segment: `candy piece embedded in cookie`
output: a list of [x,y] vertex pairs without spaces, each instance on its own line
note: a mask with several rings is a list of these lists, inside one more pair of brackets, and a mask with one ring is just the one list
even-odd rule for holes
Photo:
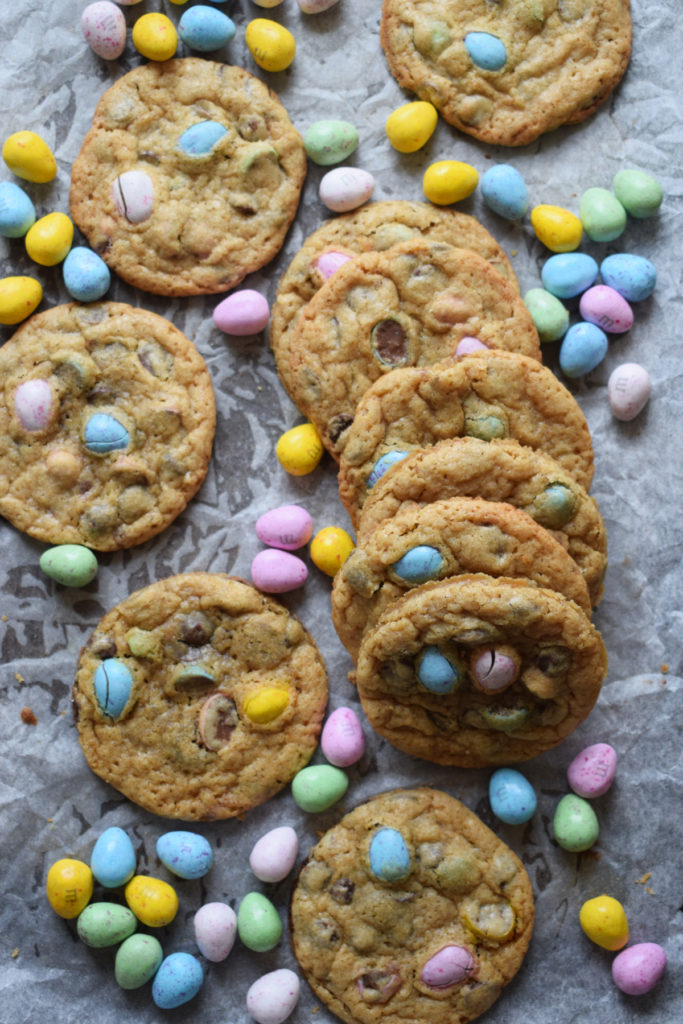
[[157,294],[176,296],[218,293],[236,286],[248,274],[267,264],[278,252],[296,212],[306,171],[306,156],[302,140],[276,95],[261,81],[242,68],[192,57],[142,65],[124,75],[107,90],[98,103],[92,126],[73,165],[70,196],[71,215],[94,249],[127,283]]
[[290,918],[293,951],[309,984],[328,1009],[348,1024],[402,1024],[411,1020],[423,1024],[466,1024],[490,1007],[521,966],[531,936],[534,915],[533,894],[528,876],[520,860],[480,819],[456,799],[438,790],[425,787],[385,792],[354,809],[320,838],[302,867],[291,899]]
[[289,349],[290,367],[281,371],[284,378],[291,376],[297,408],[315,424],[328,451],[337,459],[357,406],[366,389],[383,374],[399,367],[429,365],[455,357],[460,342],[465,338],[487,347],[517,352],[541,361],[541,351],[537,330],[523,301],[508,281],[477,253],[420,238],[396,245],[385,252],[371,252],[353,258],[341,266],[302,309],[290,333]]
[[171,577],[131,594],[102,618],[80,654],[73,694],[74,710],[82,749],[93,772],[151,813],[186,820],[224,819],[241,814],[278,793],[309,760],[317,744],[328,695],[326,670],[315,643],[299,621],[282,606],[243,581],[226,575],[199,572]]
[[556,746],[586,718],[598,698],[608,659],[600,635],[580,608],[559,593],[518,580],[477,575],[464,575],[415,588],[390,605],[362,639],[355,678],[363,708],[374,729],[400,750],[436,763],[472,767],[503,765],[525,761]]
[[380,40],[391,72],[401,86],[435,105],[443,117],[462,131],[488,143],[511,146],[525,145],[561,125],[582,122],[606,99],[624,75],[630,57],[632,29],[629,0],[496,0],[419,0],[383,0]]
[[105,551],[129,547],[154,537],[177,517],[201,485],[208,468],[215,429],[215,404],[210,375],[195,345],[169,321],[154,313],[121,303],[105,302],[86,305],[74,303],[54,307],[27,320],[0,350],[0,512],[19,529],[49,544],[74,543]]

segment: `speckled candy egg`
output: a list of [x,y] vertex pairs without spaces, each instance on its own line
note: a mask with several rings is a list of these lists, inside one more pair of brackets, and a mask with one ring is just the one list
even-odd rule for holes
[[111,273],[106,263],[93,251],[86,247],[79,246],[71,249],[67,256],[62,267],[63,278],[66,289],[73,298],[82,302],[93,302],[100,298],[108,291],[111,281]]
[[121,716],[131,696],[133,684],[133,676],[127,665],[123,660],[116,658],[107,658],[102,661],[95,671],[93,686],[97,702],[101,712],[109,718],[116,719]]
[[627,301],[632,302],[642,301],[650,296],[655,288],[657,275],[655,267],[649,260],[636,254],[624,253],[616,253],[605,258],[600,265],[600,272],[604,283],[619,292]]
[[280,940],[282,933],[282,922],[274,905],[263,894],[256,892],[251,892],[244,896],[239,907],[237,917],[237,928],[240,939],[247,948],[257,952],[264,952],[274,948]]
[[55,404],[52,389],[49,383],[41,378],[35,378],[24,382],[17,387],[14,393],[14,406],[16,414],[22,426],[26,431],[35,432],[44,430],[51,423],[55,410]]
[[623,992],[628,995],[641,995],[647,993],[659,982],[665,971],[667,963],[666,951],[656,943],[647,942],[637,944],[625,949],[615,957],[612,963],[612,975],[615,985]]
[[498,164],[488,169],[482,177],[480,183],[481,194],[486,205],[496,213],[509,220],[518,220],[523,217],[529,207],[529,196],[527,187],[521,174],[515,167],[507,164]]
[[553,833],[558,845],[570,852],[578,853],[589,849],[597,840],[599,833],[599,826],[597,817],[592,807],[583,799],[573,794],[568,794],[558,802],[553,821]]
[[79,915],[77,923],[77,932],[80,939],[87,945],[93,948],[105,948],[119,943],[128,937],[137,929],[137,919],[130,909],[119,904],[107,902],[90,903]]
[[233,948],[236,936],[237,926],[237,917],[233,909],[227,904],[219,902],[212,902],[202,905],[194,916],[193,923],[196,942],[200,951],[205,958],[212,962],[221,962],[227,958]]
[[625,169],[618,172],[613,179],[613,186],[615,194],[630,215],[636,218],[645,218],[653,215],[658,211],[663,199],[663,191],[659,182],[652,176],[638,169]]
[[147,876],[135,875],[127,884],[125,890],[125,898],[130,908],[138,919],[149,927],[162,927],[168,924],[175,918],[178,908],[178,897],[173,887],[163,880]]
[[365,749],[365,739],[360,721],[354,710],[348,707],[341,707],[333,711],[327,719],[323,728],[320,741],[323,754],[330,763],[338,767],[344,768],[356,763],[363,756]]
[[580,299],[579,310],[583,319],[598,326],[611,333],[624,333],[630,329],[634,319],[633,312],[627,301],[614,289],[606,285],[596,285],[584,292]]
[[155,1004],[162,1009],[168,1009],[177,1007],[191,1000],[198,992],[203,982],[203,970],[197,958],[187,953],[177,952],[169,955],[162,961],[154,978],[152,989],[152,996]]
[[447,945],[434,954],[424,965],[421,972],[421,978],[424,984],[436,989],[444,989],[463,982],[471,975],[477,963],[472,954],[467,948],[456,945]]
[[255,844],[249,857],[249,864],[254,875],[261,880],[270,883],[274,883],[282,880],[289,874],[293,867],[298,853],[298,837],[292,826],[279,826],[263,835]]
[[126,22],[120,7],[108,0],[97,0],[97,2],[88,5],[84,10],[81,17],[81,28],[85,39],[96,54],[106,60],[113,60],[119,57],[125,48],[126,38]]
[[605,189],[594,187],[584,191],[580,198],[579,213],[583,227],[588,237],[595,241],[604,242],[614,240],[622,234],[625,228],[627,219],[626,211],[621,203],[614,194]]
[[541,277],[544,288],[553,295],[559,298],[571,298],[580,294],[592,285],[598,275],[598,264],[591,256],[585,253],[577,253],[571,252],[558,254],[545,261],[541,270]]
[[403,836],[399,830],[393,828],[385,827],[379,829],[374,835],[370,843],[369,852],[369,864],[372,875],[384,881],[393,882],[405,879],[410,873],[412,869],[412,862],[410,852]]
[[161,945],[156,937],[140,933],[136,933],[125,939],[117,951],[115,959],[115,978],[120,987],[126,990],[132,990],[142,987],[154,976],[163,958],[163,951]]
[[224,46],[234,37],[236,30],[235,24],[225,13],[204,5],[198,5],[190,8],[183,13],[178,24],[178,33],[183,42],[189,47],[200,52],[211,52]]
[[255,525],[255,530],[259,540],[272,547],[290,551],[295,550],[305,545],[311,537],[313,529],[313,522],[309,513],[299,505],[284,505],[268,511],[260,516]]
[[21,187],[12,182],[4,181],[0,183],[0,235],[10,238],[19,238],[25,235],[36,219],[35,208],[30,198]]
[[298,1001],[300,992],[300,982],[298,976],[291,970],[283,968],[264,975],[256,980],[249,988],[246,999],[247,1009],[252,1018],[259,1024],[282,1024],[292,1013]]
[[95,578],[98,570],[98,561],[93,551],[83,545],[69,544],[55,546],[42,553],[39,563],[41,570],[48,576],[57,582],[65,586],[80,588],[86,586]]
[[104,831],[98,838],[92,850],[90,866],[94,876],[100,884],[107,888],[115,888],[127,883],[135,873],[136,861],[135,851],[131,840],[124,830],[118,827],[112,826]]
[[650,397],[652,386],[650,375],[643,366],[633,363],[626,363],[618,366],[612,371],[608,380],[608,399],[613,414],[618,420],[626,422],[633,420],[642,410],[646,405]]
[[349,122],[340,120],[322,120],[313,123],[307,130],[303,137],[304,147],[309,158],[319,166],[329,166],[346,159],[356,148],[358,144],[358,133],[354,125]]
[[206,838],[196,833],[178,830],[165,833],[157,840],[156,851],[159,858],[166,868],[174,874],[184,879],[195,879],[204,877],[213,865],[213,854],[210,844]]
[[537,803],[536,792],[523,774],[511,768],[502,768],[494,772],[489,783],[489,799],[493,813],[505,823],[515,825],[521,824],[529,820],[536,811]]
[[616,773],[617,761],[617,754],[613,747],[606,743],[596,743],[585,748],[577,754],[568,767],[567,774],[568,781],[572,789],[581,797],[589,799],[603,795],[611,786]]
[[607,353],[608,341],[606,334],[596,324],[585,322],[579,322],[570,327],[562,340],[559,356],[560,367],[566,376],[572,378],[577,378],[589,372],[601,363]]
[[339,768],[329,765],[311,765],[299,771],[292,781],[291,788],[293,799],[302,810],[314,813],[326,810],[343,797],[348,787],[349,781],[345,773]]
[[279,549],[267,549],[258,553],[251,562],[251,576],[254,586],[265,593],[277,594],[284,593],[302,586],[308,577],[308,570],[306,564],[296,556]]

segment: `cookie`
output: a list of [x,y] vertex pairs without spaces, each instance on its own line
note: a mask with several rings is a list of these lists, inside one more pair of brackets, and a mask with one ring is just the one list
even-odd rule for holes
[[131,594],[102,618],[80,654],[73,694],[74,710],[81,745],[90,768],[127,797],[154,814],[187,820],[213,820],[237,816],[279,792],[308,761],[316,748],[328,694],[325,666],[313,640],[297,619],[281,605],[238,578],[199,572],[170,577]]
[[302,307],[309,302],[327,278],[319,268],[320,257],[330,253],[353,256],[372,251],[385,251],[391,246],[420,236],[474,251],[488,261],[519,291],[515,274],[503,250],[483,225],[473,217],[450,209],[439,208],[428,203],[403,200],[391,200],[366,204],[358,210],[337,216],[326,222],[307,238],[281,278],[271,312],[270,342],[285,390],[293,397],[294,388],[289,369],[289,352],[290,332]]
[[473,813],[452,796],[435,789],[424,787],[386,792],[355,808],[321,837],[304,862],[291,898],[290,921],[293,951],[315,995],[347,1024],[406,1024],[465,1024],[489,1008],[521,965],[530,940],[534,917],[533,894],[528,875],[518,857]]
[[383,0],[380,39],[391,73],[401,86],[435,105],[446,121],[473,137],[491,144],[521,146],[562,125],[582,122],[604,102],[624,75],[630,56],[632,31],[629,0],[497,0],[419,0]]
[[503,348],[541,361],[540,341],[530,313],[514,288],[485,259],[470,251],[420,238],[397,245],[384,252],[371,252],[356,257],[339,268],[301,311],[290,336],[289,350],[291,378],[296,406],[316,427],[328,451],[337,459],[358,403],[366,389],[384,373],[401,366],[425,366],[453,357],[462,338],[472,338],[489,348]]
[[415,451],[393,466],[372,488],[363,507],[358,526],[359,543],[384,520],[410,509],[415,510],[421,505],[456,496],[480,497],[493,502],[506,502],[524,511],[552,534],[567,550],[582,572],[594,607],[600,601],[607,561],[607,542],[605,526],[596,503],[563,467],[544,452],[524,446],[513,440],[497,440],[486,442],[474,437],[463,437],[441,442],[431,447]]
[[480,350],[451,363],[422,368],[400,368],[383,375],[366,392],[358,406],[340,458],[339,484],[340,496],[354,524],[371,488],[391,464],[410,452],[452,437],[473,436],[489,442],[496,438],[512,438],[527,446],[547,452],[586,489],[593,476],[593,448],[588,426],[578,403],[552,372],[533,359],[500,350]]
[[123,303],[103,302],[87,305],[72,303],[51,308],[28,319],[0,350],[0,513],[19,529],[49,544],[79,543],[103,552],[129,547],[155,536],[176,518],[199,488],[208,469],[216,421],[213,389],[207,367],[193,343],[164,317]]
[[527,760],[556,746],[584,720],[597,700],[608,661],[599,633],[579,606],[559,593],[518,580],[464,574],[442,582],[423,584],[392,603],[362,639],[355,677],[362,705],[373,728],[401,751],[436,763],[469,767],[505,765]]
[[277,97],[265,84],[242,68],[192,57],[142,65],[124,75],[107,90],[97,105],[92,126],[72,167],[70,199],[72,217],[92,247],[128,284],[162,295],[183,296],[224,292],[270,261],[280,249],[297,208],[307,168],[303,142]]
[[352,657],[356,659],[363,634],[371,628],[386,608],[407,590],[431,580],[440,580],[462,573],[484,573],[488,575],[527,579],[539,586],[558,591],[578,604],[587,615],[591,615],[591,605],[585,580],[573,559],[557,540],[525,513],[508,504],[461,496],[414,507],[405,507],[392,518],[383,522],[358,544],[335,577],[331,597],[333,623],[340,639]]

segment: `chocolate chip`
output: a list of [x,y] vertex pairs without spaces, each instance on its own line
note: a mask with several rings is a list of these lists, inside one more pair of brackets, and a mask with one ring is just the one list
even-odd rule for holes
[[346,905],[352,902],[355,889],[355,883],[350,879],[342,876],[329,887],[328,892],[331,898],[337,902]]
[[201,646],[209,642],[214,630],[214,626],[210,619],[201,610],[184,615],[179,624],[178,633],[180,640],[189,645],[195,647]]
[[372,331],[372,345],[377,356],[383,363],[395,366],[407,361],[407,340],[405,332],[401,324],[393,319],[385,319],[376,324]]
[[338,414],[331,419],[328,424],[328,435],[331,442],[336,443],[342,433],[350,427],[353,422],[353,416],[346,414]]

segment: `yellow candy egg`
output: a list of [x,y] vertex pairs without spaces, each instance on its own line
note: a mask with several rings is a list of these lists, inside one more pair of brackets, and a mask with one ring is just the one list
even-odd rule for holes
[[162,927],[168,924],[175,918],[178,908],[178,897],[172,886],[162,880],[147,876],[135,875],[127,884],[124,891],[126,902],[139,921],[150,927]]
[[3,145],[2,154],[4,160],[12,173],[25,180],[38,183],[45,183],[54,179],[57,173],[57,167],[55,159],[49,147],[40,136],[31,131],[19,131],[9,136]]
[[33,312],[39,304],[42,298],[43,292],[40,282],[29,276],[10,276],[0,279],[0,324],[7,325],[13,325],[19,323]]
[[77,917],[90,901],[93,891],[93,875],[89,866],[80,860],[68,858],[64,858],[55,862],[48,871],[46,887],[48,901],[55,912],[62,918],[71,919]]
[[582,237],[583,227],[580,219],[569,211],[561,207],[541,204],[533,208],[530,215],[531,223],[537,238],[550,250],[557,253],[573,251],[579,246]]
[[386,120],[385,129],[388,138],[392,146],[401,153],[410,153],[422,148],[434,132],[438,118],[437,110],[431,103],[423,101],[416,101],[402,106],[393,111]]
[[289,694],[287,690],[279,687],[264,687],[245,700],[242,709],[245,716],[255,723],[260,724],[266,724],[278,718],[289,704]]
[[319,435],[312,423],[306,423],[293,428],[281,435],[276,446],[276,455],[283,468],[289,473],[296,476],[306,475],[315,469],[323,455],[323,446]]
[[255,62],[266,71],[281,71],[288,67],[294,59],[296,47],[294,36],[285,28],[273,20],[259,18],[253,20],[246,26],[245,39],[248,48]]
[[601,947],[611,951],[621,950],[627,943],[629,936],[629,926],[625,912],[620,902],[614,898],[604,894],[585,902],[581,908],[579,917],[581,927],[588,938]]
[[469,164],[457,161],[447,160],[431,164],[427,169],[423,177],[423,191],[428,200],[438,205],[448,205],[459,201],[472,194],[477,185],[479,176],[477,170]]
[[505,942],[513,935],[516,923],[516,916],[512,905],[506,900],[502,899],[492,902],[481,902],[473,897],[463,902],[461,911],[464,922],[476,937],[495,942]]
[[35,262],[43,266],[53,266],[63,261],[71,248],[74,231],[73,223],[67,215],[60,212],[54,212],[37,220],[29,230],[25,237],[26,250],[30,258]]
[[175,26],[167,16],[159,13],[148,13],[138,18],[133,27],[132,34],[133,44],[141,55],[151,60],[158,61],[165,61],[173,57],[176,52],[178,43],[178,36]]
[[310,546],[311,559],[320,570],[330,576],[334,576],[355,547],[353,540],[346,531],[338,527],[326,527],[319,531],[313,539]]

